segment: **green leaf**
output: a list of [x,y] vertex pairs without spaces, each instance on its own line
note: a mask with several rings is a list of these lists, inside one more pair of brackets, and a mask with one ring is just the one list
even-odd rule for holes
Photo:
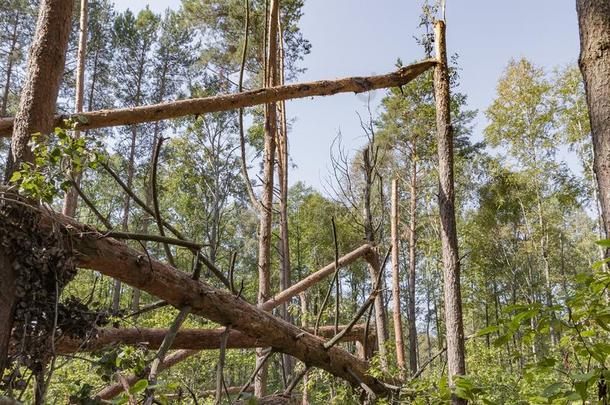
[[596,261],[591,265],[592,269],[597,270],[598,270],[604,265],[610,262],[610,258],[606,258],[606,259]]
[[495,325],[491,325],[493,326],[489,326],[482,329],[477,332],[477,336],[484,336],[498,331],[499,330],[499,326]]
[[11,184],[12,183],[17,182],[22,178],[22,176],[21,172],[18,171],[14,171],[10,179]]
[[599,240],[595,242],[598,245],[602,247],[609,248],[610,248],[610,239],[602,239],[604,240]]
[[543,392],[542,391],[542,396],[546,398],[550,398],[556,395],[560,392],[563,387],[563,383],[553,383],[545,388]]
[[146,379],[142,379],[138,381],[129,389],[130,394],[136,394],[145,390],[148,386],[148,382]]

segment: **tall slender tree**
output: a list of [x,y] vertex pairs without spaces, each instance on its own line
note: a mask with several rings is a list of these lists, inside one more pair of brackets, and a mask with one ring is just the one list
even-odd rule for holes
[[[455,206],[453,133],[450,112],[450,87],[445,34],[446,30],[444,21],[440,20],[435,23],[435,45],[437,64],[434,70],[434,84],[437,114],[436,119],[438,134],[437,138],[438,158],[439,190],[438,194],[440,214],[442,251],[444,271],[444,287],[447,351],[448,374],[451,384],[455,384],[455,378],[466,373],[464,335],[458,245]],[[468,402],[453,393],[452,404],[464,404]]]

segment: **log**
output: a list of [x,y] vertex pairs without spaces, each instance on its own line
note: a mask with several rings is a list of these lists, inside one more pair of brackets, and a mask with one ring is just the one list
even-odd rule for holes
[[[320,281],[334,272],[335,265],[333,262],[321,269],[305,278],[288,289],[277,295],[263,304],[263,310],[269,311],[285,302],[294,296],[303,292],[310,287]],[[359,258],[364,257],[368,260],[370,255],[374,253],[372,245],[365,244],[340,258],[338,262],[340,267],[346,266],[354,262]],[[360,324],[353,327],[361,334],[361,338],[355,340],[357,348],[366,346],[370,348],[376,345],[376,336],[374,327],[367,332],[370,339],[367,345],[363,345],[364,330],[360,328]],[[164,370],[186,359],[196,352],[185,349],[179,350],[173,355],[180,357],[169,366],[163,369]],[[121,384],[117,384],[116,391],[118,393],[111,397],[105,397],[102,399],[109,399],[117,395],[121,392],[122,388]],[[325,337],[331,337],[326,335],[327,331],[322,327],[318,333]],[[132,376],[127,380],[131,384],[137,382],[138,378]],[[210,348],[218,348],[220,341],[220,337],[213,341],[215,346]],[[214,333],[220,335],[225,328],[217,328]],[[72,346],[80,347],[80,343],[72,343]],[[372,356],[372,352],[370,356],[359,356],[360,358],[365,359]],[[177,353],[188,352],[182,357]],[[61,347],[62,343],[59,343],[60,347],[58,350],[61,352]],[[136,338],[132,341],[136,341],[140,338]],[[113,388],[110,392],[115,392]],[[70,352],[62,352],[66,354]],[[178,334],[182,333],[179,330]]]
[[[78,352],[92,352],[104,350],[116,345],[141,345],[151,349],[158,349],[167,332],[167,328],[109,328],[99,330],[96,337],[85,340],[65,338],[59,339],[56,343],[56,354],[68,354]],[[171,347],[172,350],[180,349],[193,350],[214,350],[220,348],[221,338],[224,328],[216,328],[214,329],[180,329],[177,333]],[[264,340],[248,336],[231,329],[226,348],[235,349],[255,348],[265,344]],[[364,323],[353,327],[351,331],[344,336],[340,341],[362,341],[364,337]],[[319,329],[318,335],[325,338],[332,338],[334,334],[334,326],[324,326]],[[369,335],[369,339],[374,339],[375,335]],[[345,325],[341,325],[340,330],[344,329]],[[306,331],[312,333],[311,328]]]
[[[306,290],[328,276],[334,273],[335,269],[335,265],[334,261],[321,269],[304,278],[287,289],[279,293],[265,302],[262,306],[263,309],[268,311],[286,302],[293,297]],[[369,258],[372,253],[373,255],[373,246],[369,244],[365,244],[340,258],[338,261],[339,268],[346,267],[362,257]]]
[[[85,112],[74,115],[65,115],[55,116],[55,127],[65,127],[64,120],[69,119],[77,123],[76,129],[83,130],[158,121],[192,115],[231,110],[288,100],[318,96],[325,96],[350,92],[359,93],[384,88],[396,87],[405,85],[436,64],[435,60],[429,59],[400,69],[394,72],[383,75],[363,77],[351,77],[333,80],[327,80],[278,86],[243,92],[209,97],[181,100],[131,108]],[[12,134],[13,118],[0,119],[0,136],[8,137]]]
[[309,366],[318,367],[358,388],[363,382],[377,394],[383,396],[388,395],[390,391],[383,382],[368,374],[368,363],[335,346],[329,349],[324,348],[324,339],[303,331],[296,326],[284,321],[230,293],[212,287],[205,283],[193,279],[187,274],[157,260],[151,259],[123,243],[111,238],[100,239],[101,233],[70,218],[57,213],[50,214],[41,210],[42,219],[41,224],[47,232],[67,232],[79,267],[94,270],[158,297],[177,308],[181,308],[187,305],[192,308],[192,312],[222,325],[231,325],[231,327],[259,340],[262,346],[271,347],[277,351],[288,354],[300,360]]

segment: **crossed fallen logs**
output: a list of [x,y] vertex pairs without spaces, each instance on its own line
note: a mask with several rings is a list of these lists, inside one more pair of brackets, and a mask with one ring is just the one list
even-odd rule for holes
[[97,271],[163,299],[176,308],[190,307],[193,314],[200,315],[221,325],[229,325],[234,329],[257,340],[261,346],[270,347],[275,351],[288,354],[300,360],[308,366],[320,368],[335,376],[343,379],[355,387],[365,386],[379,395],[388,395],[391,390],[388,385],[368,374],[368,363],[336,346],[325,347],[326,340],[303,330],[249,303],[229,292],[217,289],[201,281],[193,280],[191,276],[155,259],[144,256],[138,251],[115,239],[104,237],[103,233],[63,215],[31,207],[40,213],[40,232],[60,232],[69,235],[76,263],[78,267]]

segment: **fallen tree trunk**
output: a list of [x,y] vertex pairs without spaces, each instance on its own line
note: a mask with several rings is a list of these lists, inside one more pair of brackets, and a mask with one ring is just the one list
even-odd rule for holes
[[[78,352],[93,352],[107,349],[116,345],[141,345],[151,349],[158,349],[168,330],[164,328],[109,328],[99,330],[96,337],[84,340],[64,338],[56,342],[56,354],[68,354]],[[214,329],[180,329],[177,333],[170,349],[203,350],[212,350],[219,349],[224,328],[216,328]],[[231,349],[255,348],[265,345],[265,340],[248,336],[235,330],[230,330],[226,348]],[[353,327],[341,340],[342,342],[351,341],[363,341],[365,325],[361,324]],[[326,338],[334,337],[334,326],[319,327],[318,336]],[[374,339],[376,335],[370,334],[368,339]],[[343,330],[344,325],[338,329]],[[308,328],[307,332],[313,332]]]
[[[266,311],[270,311],[288,300],[294,296],[303,292],[328,276],[334,273],[336,263],[332,262],[321,269],[311,274],[289,288],[283,291],[267,301],[262,305],[262,309]],[[359,259],[363,257],[368,261],[373,253],[373,246],[369,244],[365,244],[343,256],[338,261],[339,268],[347,266]],[[354,330],[361,335],[360,339],[355,339],[357,346],[361,348],[366,346],[370,348],[377,344],[376,338],[375,328],[369,328],[367,335],[371,338],[364,345],[364,330],[361,329],[361,325],[355,325]],[[178,350],[172,355],[176,360],[162,370],[165,370],[199,352],[182,348],[182,350]],[[115,388],[108,387],[111,393],[117,392],[111,397],[104,397],[101,399],[109,399],[119,394],[123,389],[121,384],[117,383]],[[127,380],[130,386],[139,380],[138,376],[131,376]],[[318,332],[321,337],[328,337],[326,327],[322,327]],[[210,347],[216,349],[220,344],[220,336],[214,342],[214,347]],[[214,333],[219,336],[225,328],[217,328]],[[58,350],[61,352],[61,348],[62,343],[59,343],[60,347]],[[362,359],[369,358],[363,354]],[[175,342],[173,348],[178,348]],[[344,342],[347,338],[341,340]]]
[[[363,77],[351,77],[334,80],[324,80],[313,82],[292,84],[225,95],[175,101],[131,108],[85,112],[74,115],[62,115],[55,118],[55,127],[66,127],[64,120],[71,119],[77,124],[76,129],[83,130],[158,121],[192,115],[231,110],[293,99],[331,95],[350,92],[359,93],[377,89],[402,86],[408,83],[435,65],[435,60],[430,59],[402,68],[395,72],[384,75]],[[13,118],[0,119],[0,136],[9,137],[12,131],[13,123]]]
[[[263,309],[268,311],[286,302],[293,297],[306,290],[328,276],[333,274],[335,270],[335,264],[334,261],[321,269],[304,278],[287,289],[282,291],[267,301],[262,306]],[[349,265],[359,259],[364,257],[368,261],[373,253],[373,246],[369,244],[364,244],[358,248],[338,259],[338,267],[341,268]]]
[[176,308],[181,308],[187,305],[192,308],[192,312],[222,325],[229,325],[247,335],[260,340],[262,345],[283,353],[289,354],[310,366],[321,368],[357,387],[364,383],[379,395],[389,395],[389,390],[385,384],[368,374],[368,363],[357,358],[346,351],[337,347],[324,349],[324,339],[317,337],[254,306],[228,292],[214,288],[202,282],[194,280],[188,275],[154,259],[149,261],[148,257],[120,242],[110,238],[102,239],[103,234],[58,213],[51,215],[41,211],[48,233],[63,228],[70,233],[70,242],[73,247],[76,261],[79,267],[95,270],[165,300]]

